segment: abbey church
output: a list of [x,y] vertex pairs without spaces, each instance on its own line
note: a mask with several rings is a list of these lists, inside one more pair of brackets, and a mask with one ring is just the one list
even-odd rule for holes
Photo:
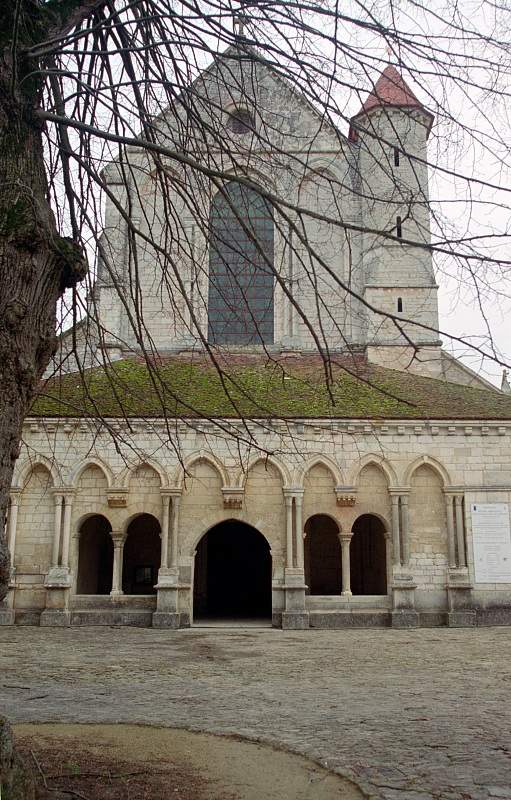
[[0,623],[27,625],[130,625],[175,628],[233,620],[253,620],[285,629],[511,624],[511,394],[497,390],[442,349],[431,244],[427,147],[436,122],[394,66],[387,66],[344,131],[316,111],[310,100],[248,48],[232,47],[195,78],[186,97],[154,119],[159,163],[134,146],[103,169],[106,203],[96,279],[85,318],[61,337],[60,368],[50,370],[24,427],[22,448],[11,489],[7,529],[11,560],[10,592],[0,608]]

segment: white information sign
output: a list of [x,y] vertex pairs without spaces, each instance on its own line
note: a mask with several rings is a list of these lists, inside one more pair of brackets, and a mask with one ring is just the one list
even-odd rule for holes
[[509,510],[509,503],[474,503],[470,505],[471,513],[474,552],[475,574],[476,582],[489,583],[511,583],[511,534]]

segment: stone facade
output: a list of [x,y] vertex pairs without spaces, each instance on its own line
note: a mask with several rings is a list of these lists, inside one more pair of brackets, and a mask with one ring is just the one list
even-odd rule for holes
[[[231,616],[240,613],[271,618],[274,625],[291,628],[384,625],[466,625],[511,622],[511,583],[476,582],[471,506],[482,502],[511,504],[511,417],[464,419],[452,409],[453,419],[314,419],[229,421],[227,434],[221,420],[105,419],[29,417],[25,424],[22,450],[13,482],[7,530],[12,561],[11,591],[0,612],[3,623],[54,625],[125,624],[176,628],[192,624],[196,615]],[[485,382],[441,352],[435,332],[438,328],[437,293],[429,248],[428,181],[425,159],[430,116],[417,102],[410,108],[372,106],[355,117],[349,140],[330,127],[282,79],[256,61],[218,62],[194,84],[205,115],[216,109],[221,119],[248,97],[268,135],[271,154],[250,147],[250,133],[239,140],[236,162],[222,167],[251,176],[259,185],[332,218],[341,211],[346,228],[310,217],[307,238],[319,255],[316,284],[308,279],[298,242],[291,251],[277,230],[274,265],[315,329],[320,327],[331,352],[364,351],[368,360],[405,370],[411,360],[406,335],[419,346],[414,370],[487,389]],[[118,209],[128,206],[145,238],[137,257],[137,286],[148,336],[159,353],[187,351],[207,329],[207,268],[207,238],[176,193],[173,220],[194,246],[191,255],[176,249],[175,262],[189,302],[163,303],[157,246],[166,235],[167,225],[148,162],[133,152],[128,176],[114,163],[104,171],[109,190],[95,298],[103,328],[101,346],[94,350],[91,320],[83,321],[76,332],[79,359],[90,366],[107,352],[110,358],[134,356],[138,346],[116,286],[126,287],[133,278],[125,219]],[[275,287],[274,340],[267,348],[272,354],[293,351],[298,360],[316,345],[281,284]],[[183,146],[179,109],[158,120],[161,142],[169,148]],[[208,203],[211,199],[197,177],[172,162],[176,180],[196,180],[196,196]],[[389,319],[382,321],[377,309],[404,315],[401,330]],[[213,141],[201,151],[207,166],[218,156]],[[393,234],[402,203],[403,244]],[[307,152],[306,170],[298,171],[296,152]],[[229,65],[229,91],[224,80],[225,62]],[[342,285],[353,288],[356,296],[349,299]],[[390,240],[370,231],[390,231]],[[406,237],[425,247],[407,247]]]
[[[4,616],[21,624],[116,623],[181,626],[193,622],[195,553],[203,536],[222,522],[235,521],[256,528],[268,544],[271,556],[272,617],[275,625],[334,626],[360,624],[470,624],[511,620],[511,584],[482,584],[475,581],[470,505],[479,502],[511,502],[511,424],[450,422],[432,423],[322,420],[254,426],[260,447],[279,453],[268,460],[247,450],[236,456],[232,441],[210,436],[207,423],[201,423],[201,432],[191,432],[180,422],[181,464],[165,440],[165,425],[160,421],[137,420],[116,453],[107,427],[83,421],[28,420],[25,431],[25,451],[18,465],[12,491],[8,531],[13,563],[12,586]],[[335,593],[317,596],[305,588],[304,551],[309,519],[325,515],[336,524],[343,578]],[[161,559],[157,565],[157,594],[123,594],[123,553],[132,522],[144,514],[141,547],[148,520],[154,520],[161,539]],[[105,530],[113,545],[105,594],[79,593],[80,559],[89,558],[79,545],[87,520],[105,519]],[[370,535],[381,539],[379,570],[386,569],[381,594],[351,594],[350,551],[363,519],[377,522]],[[376,565],[351,562],[351,573],[365,569],[370,580]],[[39,454],[47,451],[49,436],[56,445],[52,461]],[[133,452],[148,454],[142,463],[131,463]],[[296,456],[296,439],[303,441],[302,454]],[[244,526],[238,525],[236,536],[243,536]]]

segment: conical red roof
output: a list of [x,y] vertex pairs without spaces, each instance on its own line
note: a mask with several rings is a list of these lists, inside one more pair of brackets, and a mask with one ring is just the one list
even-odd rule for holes
[[[414,108],[421,109],[430,119],[429,128],[433,120],[433,115],[428,111],[424,107],[416,97],[396,68],[392,65],[388,65],[382,73],[374,86],[372,91],[358,113],[352,117],[353,120],[378,107],[383,107]],[[356,131],[350,127],[350,138],[356,138]]]
[[366,112],[373,108],[378,106],[411,107],[423,108],[423,107],[394,66],[388,65],[380,76],[371,93],[363,105],[359,113]]

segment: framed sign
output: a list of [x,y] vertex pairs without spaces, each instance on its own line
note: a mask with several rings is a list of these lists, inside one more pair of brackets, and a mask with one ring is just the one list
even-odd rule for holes
[[511,583],[511,531],[509,509],[509,503],[472,503],[470,507],[472,524],[474,555],[475,577],[476,582],[487,583]]

